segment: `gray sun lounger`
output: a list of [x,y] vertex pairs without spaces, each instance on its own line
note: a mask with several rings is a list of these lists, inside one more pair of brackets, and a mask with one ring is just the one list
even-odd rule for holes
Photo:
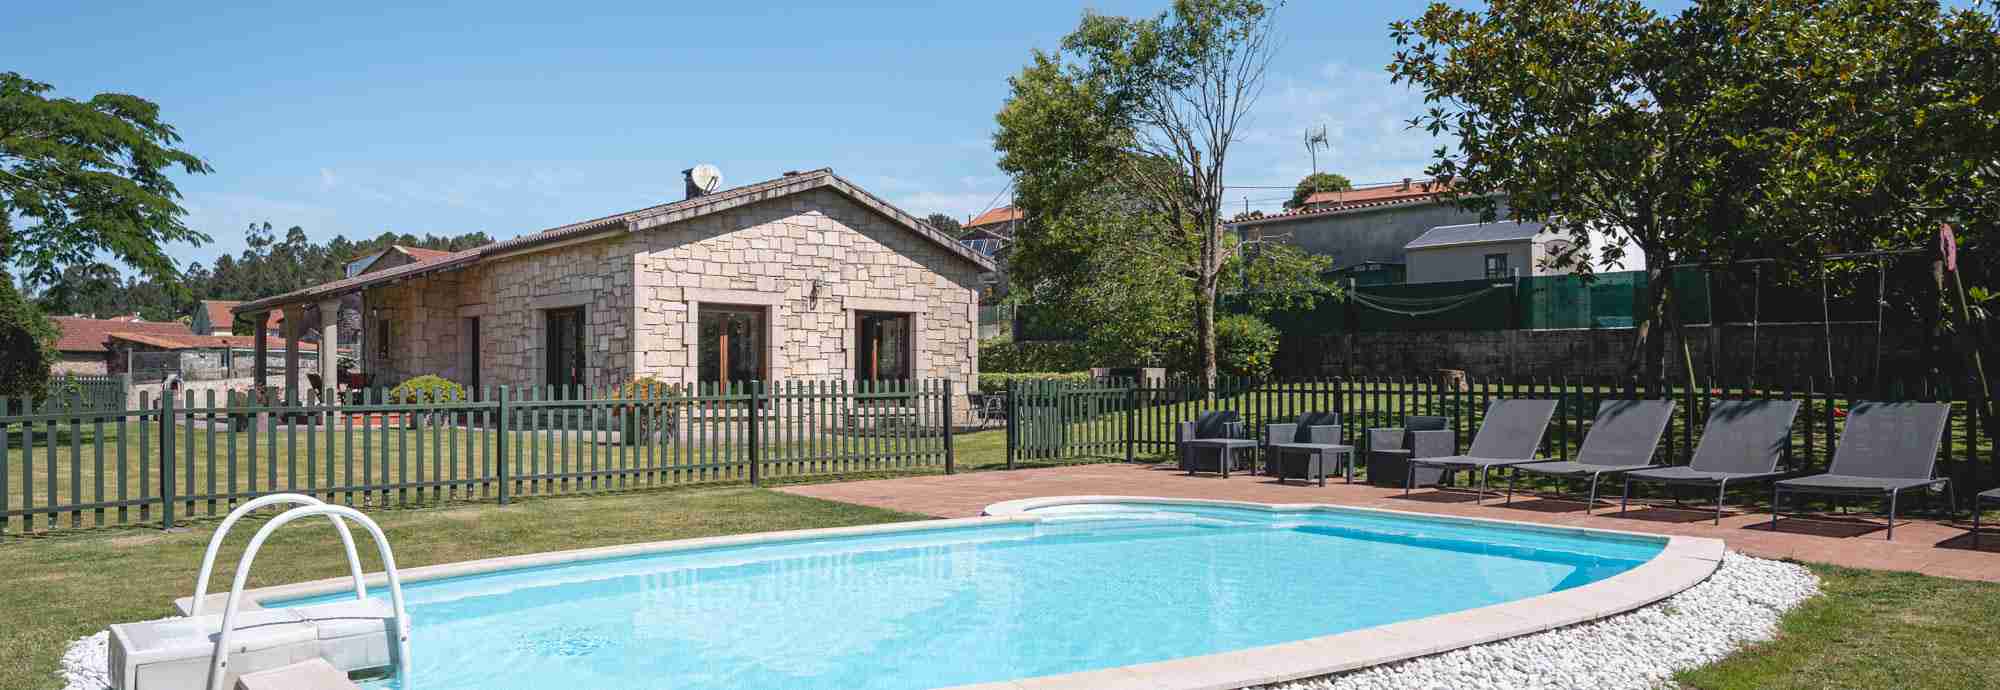
[[1410,493],[1418,467],[1431,467],[1453,470],[1465,469],[1478,471],[1478,501],[1483,501],[1491,469],[1536,461],[1534,455],[1540,446],[1557,404],[1557,400],[1526,400],[1502,399],[1491,402],[1466,454],[1441,457],[1413,458],[1408,465],[1405,495]]
[[1955,509],[1955,498],[1949,490],[1950,479],[1934,476],[1935,461],[1951,408],[1946,403],[1895,402],[1862,402],[1850,409],[1828,473],[1778,481],[1773,484],[1772,527],[1775,531],[1785,493],[1886,496],[1888,500],[1887,538],[1892,540],[1898,495],[1905,490],[1934,488],[1943,483]]
[[1659,467],[1653,460],[1660,440],[1675,410],[1675,403],[1670,400],[1608,400],[1600,403],[1600,408],[1575,460],[1529,462],[1512,465],[1509,477],[1507,500],[1511,504],[1516,480],[1521,472],[1567,477],[1590,477],[1590,487],[1586,513],[1595,505],[1599,481],[1602,476]]
[[1712,486],[1718,490],[1714,523],[1719,525],[1729,484],[1775,480],[1793,473],[1778,470],[1795,417],[1800,406],[1799,401],[1759,400],[1715,401],[1689,465],[1625,472],[1624,498],[1620,505],[1620,514],[1626,511],[1633,481],[1685,485]]
[[1243,437],[1243,425],[1236,411],[1210,411],[1202,413],[1195,421],[1180,423],[1176,430],[1180,469],[1192,474],[1200,471],[1217,472],[1226,477],[1239,465],[1239,452],[1258,448],[1257,441]]
[[1991,500],[2000,500],[2000,489],[1992,489],[1980,493],[1973,499],[1972,516],[1972,548],[1976,550],[1980,549],[1980,511],[1984,501]]
[[1352,483],[1354,447],[1340,443],[1341,430],[1339,413],[1331,412],[1310,412],[1299,415],[1295,423],[1270,425],[1267,430],[1265,474],[1275,476],[1281,484],[1288,478],[1317,479],[1320,486],[1324,486],[1329,466],[1344,469],[1346,482]]

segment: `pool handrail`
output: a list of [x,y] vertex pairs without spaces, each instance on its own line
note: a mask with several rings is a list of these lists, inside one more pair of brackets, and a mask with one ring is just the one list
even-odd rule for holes
[[397,650],[395,665],[402,687],[410,687],[410,625],[400,581],[392,550],[386,536],[377,523],[355,509],[344,506],[321,503],[292,508],[276,517],[259,529],[250,542],[238,564],[226,604],[212,657],[208,686],[210,690],[223,690],[229,645],[249,572],[262,545],[276,529],[294,520],[319,515],[327,515],[337,520],[350,520],[366,529],[376,545],[383,565],[391,597],[392,614]]
[[[253,511],[267,506],[280,504],[323,505],[324,501],[310,496],[294,493],[278,493],[255,498],[232,510],[212,534],[203,557],[188,614],[191,619],[202,614],[215,559],[226,536],[236,523]],[[366,599],[367,593],[362,569],[350,529],[339,517],[330,515],[329,519],[338,531],[348,561],[357,599]]]

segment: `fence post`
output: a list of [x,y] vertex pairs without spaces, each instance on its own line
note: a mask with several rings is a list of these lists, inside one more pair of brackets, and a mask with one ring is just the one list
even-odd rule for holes
[[1018,413],[1019,381],[1009,381],[1007,385],[1006,414],[1007,423],[1006,450],[1007,469],[1016,469],[1016,458],[1018,451],[1019,418]]
[[509,503],[508,458],[509,417],[510,413],[507,404],[509,393],[509,387],[503,384],[499,389],[496,401],[496,437],[493,446],[495,454],[495,470],[498,486],[497,502],[503,506]]
[[1137,431],[1136,426],[1136,409],[1138,405],[1138,379],[1127,380],[1124,422],[1124,437],[1125,462],[1130,463],[1135,463],[1135,448]]
[[760,402],[759,391],[762,383],[753,381],[746,387],[749,395],[748,411],[749,417],[747,426],[748,436],[749,475],[752,486],[761,486],[759,430]]
[[945,474],[955,474],[954,423],[952,399],[953,390],[952,379],[944,378],[943,383],[943,400],[942,404],[945,463]]
[[174,452],[175,448],[173,424],[174,406],[174,396],[169,392],[163,392],[160,400],[161,404],[159,417],[160,481],[162,501],[162,531],[175,531],[176,474]]

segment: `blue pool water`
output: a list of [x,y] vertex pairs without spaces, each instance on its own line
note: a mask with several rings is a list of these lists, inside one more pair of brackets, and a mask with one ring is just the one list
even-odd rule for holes
[[[1504,602],[1586,584],[1632,568],[1660,551],[1660,540],[1594,536],[1358,512],[1273,512],[1235,508],[1124,503],[1050,507],[1034,511],[1040,522],[912,531],[886,535],[815,539],[614,559],[421,582],[405,588],[414,625],[412,690],[568,688],[926,688],[1063,673],[1270,645]],[[273,605],[340,600],[330,596]]]

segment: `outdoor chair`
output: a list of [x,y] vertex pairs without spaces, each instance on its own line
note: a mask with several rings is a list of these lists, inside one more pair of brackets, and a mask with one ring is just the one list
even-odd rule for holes
[[1418,469],[1428,467],[1455,470],[1476,470],[1478,474],[1476,502],[1482,502],[1492,468],[1535,462],[1534,455],[1540,446],[1557,404],[1556,400],[1529,400],[1501,399],[1492,401],[1467,453],[1442,457],[1414,458],[1410,459],[1405,495],[1410,493]]
[[1713,523],[1718,525],[1724,506],[1728,484],[1775,480],[1791,473],[1778,470],[1800,402],[1769,400],[1738,400],[1713,402],[1701,438],[1688,465],[1625,472],[1624,496],[1621,500],[1620,514],[1626,511],[1633,481],[1680,485],[1710,486],[1717,489],[1717,503]]
[[1989,500],[2000,500],[2000,489],[1991,489],[1977,495],[1973,500],[1972,531],[1972,548],[1976,550],[1980,549],[1980,511],[1984,501]]
[[1509,477],[1507,502],[1511,503],[1516,482],[1521,472],[1560,477],[1590,477],[1590,486],[1586,515],[1595,507],[1601,476],[1659,467],[1653,460],[1660,440],[1675,410],[1675,403],[1670,400],[1608,400],[1602,402],[1575,460],[1532,462],[1513,465]]
[[1276,476],[1281,484],[1288,478],[1316,479],[1323,487],[1329,466],[1344,470],[1346,481],[1352,483],[1352,446],[1340,444],[1341,430],[1339,414],[1330,412],[1309,412],[1299,416],[1295,423],[1269,425],[1266,434],[1265,474]]
[[1912,489],[1931,489],[1944,485],[1955,512],[1955,498],[1949,490],[1950,479],[1934,476],[1936,456],[1951,411],[1947,403],[1901,402],[1897,403],[1863,402],[1851,408],[1828,472],[1774,482],[1771,525],[1774,531],[1781,512],[1784,493],[1884,496],[1888,499],[1887,539],[1892,540],[1899,493]]
[[1412,458],[1441,457],[1454,455],[1457,451],[1457,437],[1450,418],[1439,416],[1407,416],[1402,427],[1371,428],[1367,432],[1367,455],[1368,483],[1380,486],[1404,486],[1412,478],[1419,485],[1440,483],[1445,470],[1426,467],[1412,472],[1409,463]]
[[1176,427],[1176,445],[1181,469],[1192,475],[1197,472],[1216,472],[1227,478],[1233,470],[1241,468],[1240,451],[1258,448],[1258,442],[1245,437],[1244,426],[1237,411],[1211,411],[1202,413],[1195,421],[1179,423]]

